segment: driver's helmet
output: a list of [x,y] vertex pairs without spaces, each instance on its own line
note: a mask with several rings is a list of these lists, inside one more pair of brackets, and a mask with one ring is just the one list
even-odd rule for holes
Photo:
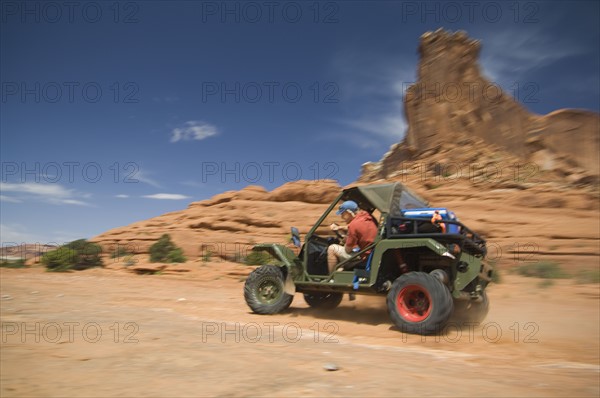
[[342,203],[336,213],[336,215],[340,215],[346,211],[350,211],[354,213],[358,212],[358,204],[355,202],[350,200]]

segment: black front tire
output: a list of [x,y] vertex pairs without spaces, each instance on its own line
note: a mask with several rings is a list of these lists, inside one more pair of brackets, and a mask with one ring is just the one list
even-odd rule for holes
[[453,312],[453,300],[449,289],[438,279],[424,272],[409,272],[398,277],[394,282],[387,296],[387,304],[388,312],[393,322],[402,332],[414,334],[427,335],[442,332]]
[[289,307],[293,299],[293,295],[285,294],[284,287],[284,275],[280,267],[271,265],[263,265],[253,271],[248,277],[245,283],[244,290],[244,297],[248,306],[256,313],[261,314],[275,314],[285,310]]
[[310,293],[304,293],[304,298],[306,302],[310,307],[322,309],[327,309],[327,310],[336,308],[341,302],[343,298],[343,293],[331,292],[312,292]]

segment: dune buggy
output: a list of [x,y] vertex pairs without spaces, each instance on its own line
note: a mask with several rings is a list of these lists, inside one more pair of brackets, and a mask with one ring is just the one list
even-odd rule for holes
[[[301,248],[297,256],[290,247],[279,244],[258,244],[252,250],[267,252],[276,260],[275,264],[263,265],[254,270],[247,278],[244,288],[245,300],[253,312],[260,314],[275,314],[289,308],[296,291],[302,293],[309,306],[324,309],[333,309],[341,303],[344,294],[385,295],[389,314],[394,324],[403,332],[419,334],[432,334],[441,332],[453,314],[463,321],[480,322],[487,316],[489,304],[485,289],[491,279],[493,270],[485,261],[487,242],[457,219],[452,212],[444,208],[430,208],[428,203],[401,183],[356,186],[343,190],[307,234],[302,245],[297,229],[292,227],[292,240]],[[330,229],[331,222],[340,222],[335,212],[340,203],[348,200],[355,201],[361,209],[370,213],[377,222],[378,233],[373,243],[337,265],[335,270],[329,273],[327,265],[327,246],[340,241]],[[432,221],[432,215],[437,210],[442,219]]]

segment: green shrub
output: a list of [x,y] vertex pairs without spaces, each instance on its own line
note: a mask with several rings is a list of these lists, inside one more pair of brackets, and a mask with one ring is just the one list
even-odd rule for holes
[[172,263],[182,263],[187,261],[186,257],[185,257],[181,248],[176,248],[168,253],[167,256],[167,261],[165,262]]
[[100,245],[88,241],[84,239],[80,239],[64,245],[66,248],[77,251],[77,259],[76,263],[71,269],[82,270],[103,265],[101,257],[102,249]]
[[587,270],[580,270],[576,276],[576,283],[581,284],[600,283],[600,270],[598,269],[591,269]]
[[178,262],[183,262],[187,261],[181,249],[176,246],[171,240],[170,236],[167,234],[163,234],[157,242],[151,246],[149,250],[150,254],[150,262],[165,262],[169,263]]
[[568,277],[560,267],[557,263],[546,261],[539,261],[539,262],[527,264],[518,267],[516,270],[518,274],[529,277],[536,277],[546,279],[553,279],[566,278]]
[[71,270],[73,266],[77,263],[77,252],[64,246],[57,249],[44,254],[42,258],[42,262],[46,267],[48,271],[59,272],[65,272]]
[[209,248],[208,250],[204,251],[202,255],[202,262],[210,262],[212,257],[213,253]]
[[46,267],[48,271],[53,271],[62,272],[72,270],[82,270],[103,265],[100,257],[102,250],[99,245],[88,241],[84,239],[80,239],[66,244],[56,249],[45,254],[42,258],[42,262]]
[[150,256],[150,262],[162,262],[166,260],[168,253],[176,248],[172,242],[168,234],[163,234],[157,242],[151,246],[149,250]]
[[249,265],[263,265],[268,264],[274,259],[271,255],[266,252],[262,251],[253,251],[247,255],[244,260],[245,263]]
[[0,267],[7,268],[25,268],[25,260],[23,259],[17,259],[19,260],[9,261],[7,260],[0,262]]

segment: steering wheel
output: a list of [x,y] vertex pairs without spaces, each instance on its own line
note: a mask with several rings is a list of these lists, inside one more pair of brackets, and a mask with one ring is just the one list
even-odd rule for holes
[[328,245],[337,244],[341,244],[345,237],[343,234],[341,234],[339,230],[335,230],[334,232],[336,236],[335,237],[331,236],[327,238],[327,243]]
[[336,236],[334,237],[329,237],[327,240],[328,245],[335,244],[342,244],[343,241],[344,243],[345,237],[339,230],[335,230],[334,232]]

